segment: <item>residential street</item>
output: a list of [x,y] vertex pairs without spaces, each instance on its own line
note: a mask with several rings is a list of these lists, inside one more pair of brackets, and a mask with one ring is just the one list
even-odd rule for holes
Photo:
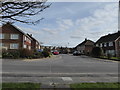
[[[2,64],[3,82],[22,82],[26,81],[33,82],[39,82],[48,83],[52,82],[63,83],[63,82],[64,81],[68,81],[67,83],[87,82],[118,82],[118,62],[116,61],[105,60],[93,58],[85,56],[79,56],[67,55],[61,54],[63,55],[54,56],[51,58],[42,59],[33,61],[34,60],[26,60],[22,61],[18,60],[2,60]],[[64,80],[62,81],[60,80]],[[67,82],[64,82],[65,83]]]

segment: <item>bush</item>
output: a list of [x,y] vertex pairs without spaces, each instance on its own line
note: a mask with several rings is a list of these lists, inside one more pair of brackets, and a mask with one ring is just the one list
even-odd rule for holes
[[16,59],[20,58],[20,52],[18,51],[4,51],[6,52],[2,52],[2,58],[7,58]]
[[43,51],[42,53],[44,57],[49,57],[50,55],[51,54],[47,51]]
[[103,55],[103,51],[102,48],[98,47],[95,47],[93,48],[91,53],[93,57],[99,57]]
[[22,49],[18,51],[20,51],[20,57],[25,58],[32,58],[32,57],[34,53],[32,50],[26,49]]
[[43,58],[44,56],[42,52],[34,52],[33,56],[31,57],[34,58]]
[[44,57],[49,57],[50,55],[50,49],[45,48],[42,53]]
[[108,53],[107,55],[108,59],[111,59],[112,55]]

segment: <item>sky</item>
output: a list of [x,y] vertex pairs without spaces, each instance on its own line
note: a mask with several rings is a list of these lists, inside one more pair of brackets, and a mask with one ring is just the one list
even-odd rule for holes
[[36,38],[38,41],[43,43],[43,45],[49,46],[55,46],[74,47],[76,46],[85,40],[85,38],[89,39],[95,42],[102,36],[106,35],[110,33],[114,33],[118,31],[118,3],[116,2],[49,2],[45,4],[53,3],[52,4],[52,5],[41,13],[38,15],[31,18],[35,20],[42,18],[45,18],[39,24],[35,25],[30,25],[19,23],[17,23],[13,24],[22,30],[26,33],[32,34],[34,38]]

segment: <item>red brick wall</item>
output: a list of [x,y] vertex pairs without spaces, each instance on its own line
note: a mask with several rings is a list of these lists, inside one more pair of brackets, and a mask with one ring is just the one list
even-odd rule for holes
[[[11,43],[18,43],[19,44],[19,48],[20,50],[23,46],[22,41],[23,43],[23,34],[17,30],[17,29],[12,26],[8,24],[5,25],[1,28],[3,29],[0,29],[1,30],[0,33],[7,34],[8,34],[9,39],[2,39],[2,43],[10,44]],[[10,39],[10,34],[19,34],[19,39],[15,40]]]

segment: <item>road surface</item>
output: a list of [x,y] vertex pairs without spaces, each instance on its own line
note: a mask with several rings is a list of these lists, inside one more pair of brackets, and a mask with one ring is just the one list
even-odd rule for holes
[[[68,78],[67,79],[68,81],[73,79],[71,79],[72,76],[75,80],[76,82],[78,79],[78,83],[79,81],[78,77],[79,78],[83,79],[81,81],[101,81],[110,81],[117,82],[118,78],[118,65],[119,65],[117,61],[105,60],[94,58],[93,58],[86,56],[74,56],[70,54],[68,55],[64,54],[60,54],[62,55],[55,56],[51,58],[42,59],[30,60],[2,60],[2,65],[3,81],[14,81],[10,78],[19,77],[18,80],[19,81],[22,76],[23,81],[26,80],[31,81],[34,80],[33,81],[37,80],[39,82],[40,82],[39,79],[42,80],[48,79],[50,81],[51,76],[53,81],[53,79],[57,80],[59,78],[60,80],[61,78],[65,81],[66,80],[64,77]],[[35,79],[33,80],[33,77]],[[40,78],[35,78],[38,77]],[[28,79],[29,76],[29,80]],[[55,79],[56,77],[57,79]],[[44,78],[41,78],[42,77]],[[15,80],[16,82],[16,79]]]

